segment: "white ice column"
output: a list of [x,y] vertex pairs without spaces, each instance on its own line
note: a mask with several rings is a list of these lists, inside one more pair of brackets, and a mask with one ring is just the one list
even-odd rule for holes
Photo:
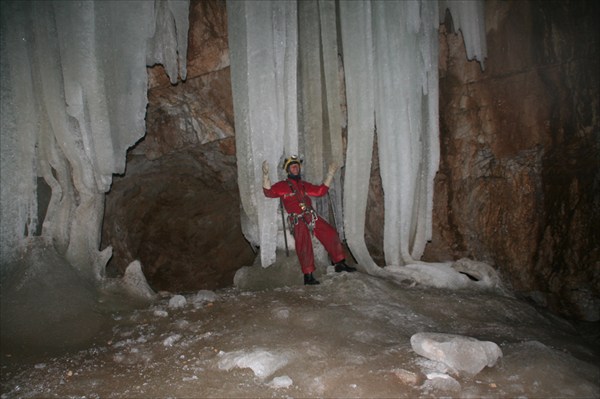
[[435,39],[437,44],[437,6],[436,2],[415,0],[397,2],[373,1],[376,78],[376,119],[382,182],[384,193],[385,218],[384,227],[384,251],[387,265],[402,265],[419,258],[430,235],[432,186],[437,164],[439,149],[437,131],[437,46],[431,42]]
[[[334,0],[319,0],[319,10],[321,38],[323,79],[325,97],[324,122],[323,140],[325,168],[329,163],[334,162],[341,168],[343,164],[342,121],[340,87],[340,68],[339,53],[337,41],[337,21]],[[338,232],[341,237],[345,236],[343,224],[341,172],[338,171],[332,184],[329,193],[333,206],[334,218],[329,222],[335,222]]]
[[275,261],[278,201],[264,197],[262,190],[262,161],[267,160],[271,167],[270,176],[272,181],[277,180],[277,169],[283,149],[284,130],[289,129],[289,114],[285,113],[285,100],[290,98],[290,84],[283,81],[294,68],[286,67],[287,62],[297,62],[292,52],[295,39],[287,41],[288,37],[295,36],[294,25],[289,19],[296,18],[295,2],[227,1],[232,84],[234,103],[238,176],[242,207],[242,230],[252,245],[260,247],[261,263],[265,268]]
[[412,259],[420,259],[427,243],[432,237],[432,224],[434,180],[439,167],[440,152],[439,133],[439,69],[438,65],[439,55],[439,40],[438,35],[439,7],[432,1],[421,1],[421,25],[420,54],[422,58],[421,80],[423,97],[422,108],[423,118],[421,135],[423,152],[422,174],[418,200],[418,213],[417,227],[411,253]]
[[349,247],[360,266],[365,270],[375,272],[379,269],[370,256],[364,238],[366,209],[371,167],[374,132],[374,92],[373,41],[371,25],[371,3],[367,1],[345,1],[339,3],[342,38],[343,57],[345,70],[348,114],[348,144],[346,157],[344,197],[344,220],[346,237]]

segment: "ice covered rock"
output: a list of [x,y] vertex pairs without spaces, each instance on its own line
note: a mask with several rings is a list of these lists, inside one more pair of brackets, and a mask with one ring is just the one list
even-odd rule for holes
[[452,369],[459,375],[473,376],[480,372],[486,366],[490,367],[494,366],[499,358],[502,357],[502,352],[498,345],[489,341],[480,341],[474,338],[465,336],[440,333],[428,333],[427,332],[414,334],[411,338],[411,346],[416,353],[429,359],[444,363]]
[[226,353],[221,351],[219,354],[220,358],[218,365],[219,368],[225,370],[230,370],[235,367],[242,368],[250,368],[258,378],[266,378],[288,363],[288,358],[285,354],[272,352],[262,349],[257,349],[252,351],[238,351]]
[[460,383],[455,379],[447,374],[441,373],[428,373],[427,376],[427,381],[422,385],[427,389],[431,389],[447,391],[460,391],[461,387]]
[[183,337],[179,334],[174,334],[169,336],[163,340],[163,345],[166,346],[172,346]]
[[216,301],[218,297],[216,293],[212,291],[208,290],[200,290],[194,295],[190,298],[190,302],[196,307],[197,306],[202,306],[203,304],[212,302]]
[[285,375],[286,376],[275,377],[268,385],[273,388],[277,389],[282,388],[289,388],[293,383],[293,381],[289,376]]
[[176,295],[172,297],[171,297],[169,301],[169,308],[173,308],[172,309],[184,307],[187,303],[187,301],[185,297],[181,295]]

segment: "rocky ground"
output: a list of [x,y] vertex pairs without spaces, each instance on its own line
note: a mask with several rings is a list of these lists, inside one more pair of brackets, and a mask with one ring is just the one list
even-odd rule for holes
[[[350,397],[362,398],[408,397],[598,397],[600,393],[597,342],[590,341],[568,322],[555,316],[541,313],[532,306],[505,293],[487,290],[447,289],[397,282],[360,273],[335,273],[331,267],[318,271],[321,285],[304,287],[281,278],[268,279],[265,287],[238,280],[238,287],[212,291],[203,290],[182,295],[163,293],[159,300],[135,310],[117,310],[105,304],[103,311],[108,320],[89,342],[61,353],[19,355],[18,350],[2,349],[1,399],[41,397],[113,398],[180,397],[198,398],[253,397]],[[443,363],[418,355],[410,344],[413,334],[428,332],[461,335],[497,344],[503,353],[496,363],[473,376],[464,375]],[[273,275],[300,277],[297,271],[284,263]],[[266,272],[253,266],[254,274]]]

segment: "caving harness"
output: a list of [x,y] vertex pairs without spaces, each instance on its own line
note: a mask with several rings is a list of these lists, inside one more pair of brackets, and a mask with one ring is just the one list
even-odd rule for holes
[[294,195],[298,199],[300,207],[302,211],[301,213],[289,213],[288,217],[290,232],[293,237],[294,233],[294,227],[301,221],[305,223],[309,229],[312,235],[314,231],[315,224],[318,218],[318,215],[314,209],[308,204],[309,200],[306,195],[306,191],[303,184],[303,191],[302,195],[299,193],[289,180],[286,180],[292,192],[284,196],[290,196]]

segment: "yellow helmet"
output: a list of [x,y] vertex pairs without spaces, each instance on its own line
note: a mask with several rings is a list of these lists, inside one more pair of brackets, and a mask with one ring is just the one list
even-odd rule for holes
[[287,172],[290,165],[294,164],[298,164],[301,168],[302,161],[303,162],[298,156],[294,155],[292,155],[292,156],[284,160],[283,169]]

